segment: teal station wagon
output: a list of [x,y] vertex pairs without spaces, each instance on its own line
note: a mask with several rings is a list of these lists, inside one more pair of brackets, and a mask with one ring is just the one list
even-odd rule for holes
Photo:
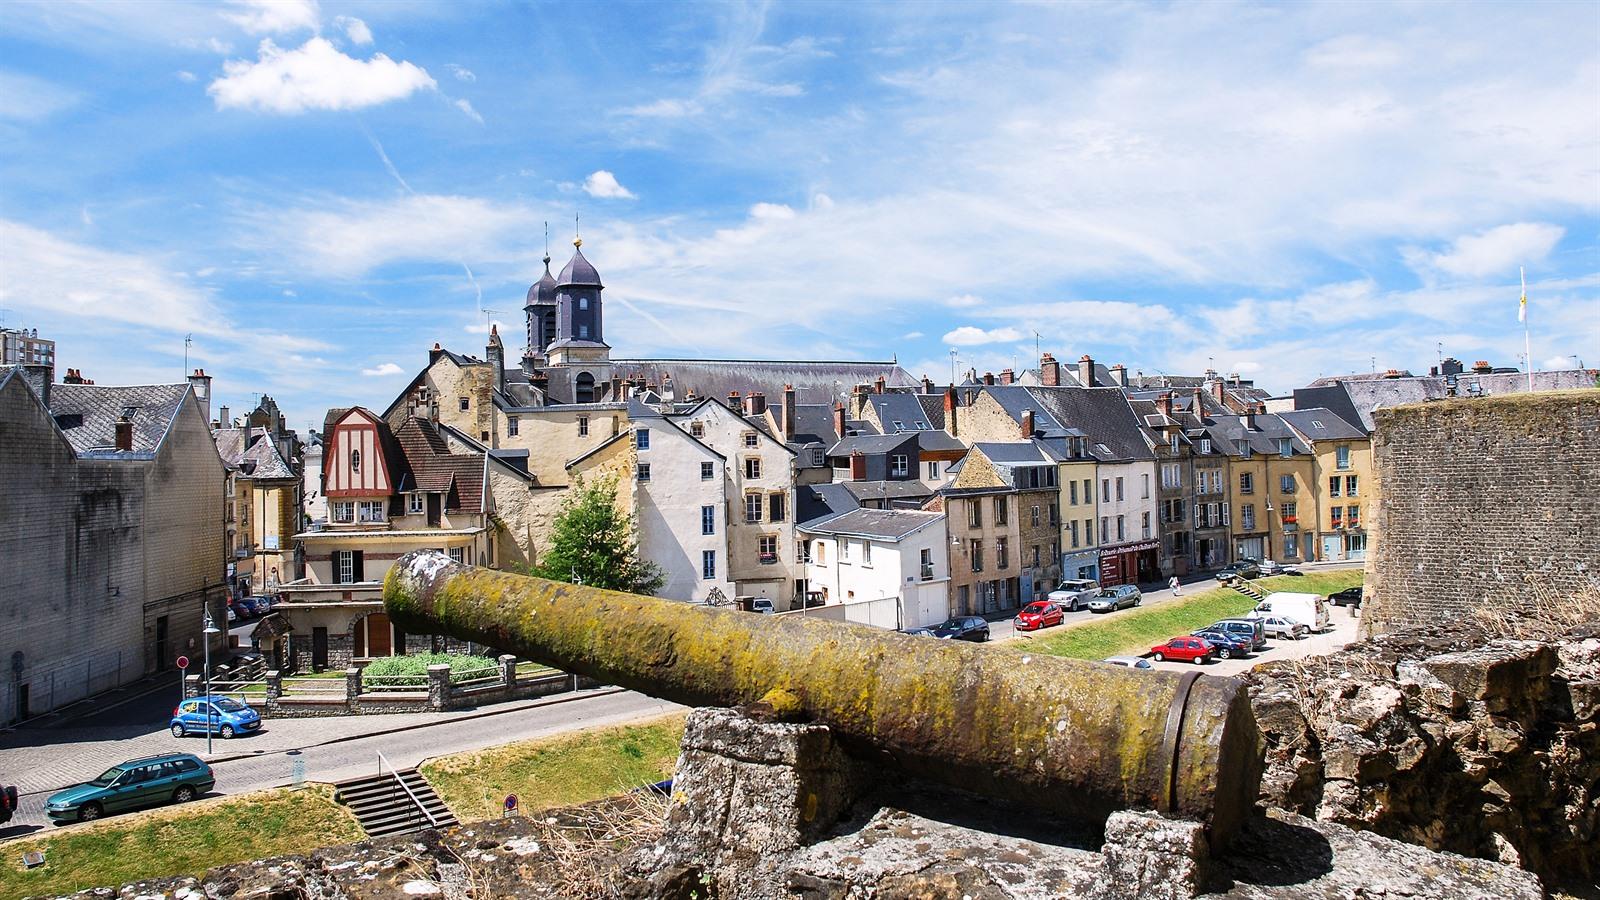
[[56,824],[97,819],[106,814],[170,802],[183,803],[194,799],[212,788],[215,782],[213,771],[193,754],[167,754],[128,761],[112,767],[93,780],[55,793],[47,799],[46,814]]

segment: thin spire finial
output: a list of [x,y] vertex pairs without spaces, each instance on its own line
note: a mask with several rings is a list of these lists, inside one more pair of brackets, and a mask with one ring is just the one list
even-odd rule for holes
[[544,223],[544,240],[545,248],[543,260],[547,268],[551,259],[549,251],[549,228],[547,219]]
[[575,212],[574,217],[574,241],[573,241],[575,248],[581,248],[582,242],[579,226],[579,214]]

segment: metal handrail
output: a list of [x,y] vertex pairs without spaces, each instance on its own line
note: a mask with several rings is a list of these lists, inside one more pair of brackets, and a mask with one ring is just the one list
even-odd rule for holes
[[408,797],[428,821],[430,825],[437,828],[439,824],[438,819],[431,813],[414,792],[403,780],[396,769],[387,759],[381,751],[376,751],[379,762],[379,776],[383,775],[383,768],[387,765],[396,782],[405,792]]

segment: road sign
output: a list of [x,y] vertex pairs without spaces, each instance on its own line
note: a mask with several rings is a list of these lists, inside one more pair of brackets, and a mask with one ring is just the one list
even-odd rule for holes
[[189,665],[189,660],[187,656],[180,655],[176,661],[176,666],[181,670],[186,670]]

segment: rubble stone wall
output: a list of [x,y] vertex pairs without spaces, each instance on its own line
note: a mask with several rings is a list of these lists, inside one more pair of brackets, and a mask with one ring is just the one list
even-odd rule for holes
[[1408,405],[1377,411],[1374,453],[1379,499],[1376,526],[1379,536],[1366,568],[1370,596],[1362,626],[1368,634],[1454,619],[1484,605],[1516,607],[1536,595],[1554,597],[1600,593],[1600,543],[1593,532],[1600,510],[1600,390],[1507,395]]
[[1517,865],[1539,874],[1548,886],[1593,884],[1600,875],[1600,626],[1599,622],[1551,640],[1515,640],[1488,636],[1466,624],[1396,632],[1358,643],[1330,656],[1266,664],[1250,673],[1252,706],[1268,748],[1261,798],[1267,805],[1428,847]]

